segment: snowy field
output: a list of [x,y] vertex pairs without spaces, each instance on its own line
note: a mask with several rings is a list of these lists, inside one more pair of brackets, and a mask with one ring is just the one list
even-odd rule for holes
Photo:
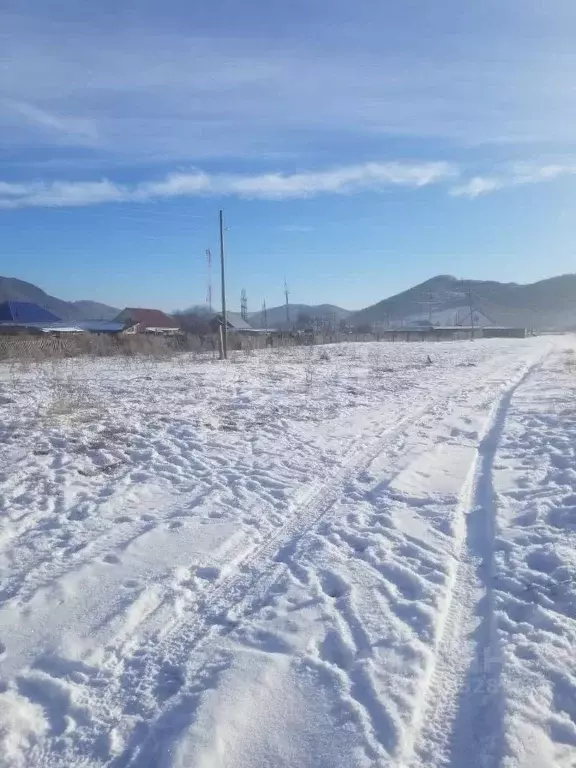
[[575,337],[432,344],[360,344],[239,354],[231,361],[74,360],[30,367],[0,366],[0,767],[5,768],[350,768],[379,765],[394,768],[566,768],[576,766],[576,368]]

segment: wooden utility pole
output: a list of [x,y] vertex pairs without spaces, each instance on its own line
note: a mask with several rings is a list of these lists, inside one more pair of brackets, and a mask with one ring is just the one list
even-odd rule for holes
[[290,319],[289,296],[289,292],[286,280],[286,278],[284,278],[284,289],[285,299],[286,321],[288,325],[290,323]]
[[241,293],[241,316],[244,321],[248,321],[248,302],[246,290],[242,288]]
[[206,249],[207,269],[208,281],[206,301],[210,315],[212,312],[212,254],[210,249]]
[[473,302],[472,298],[472,294],[471,285],[468,288],[468,294],[470,313],[471,334],[471,338],[473,341],[475,335],[474,318]]
[[223,359],[227,359],[227,321],[226,300],[225,277],[224,235],[223,212],[221,209],[219,215],[220,245],[221,273],[221,291],[222,313],[222,353]]

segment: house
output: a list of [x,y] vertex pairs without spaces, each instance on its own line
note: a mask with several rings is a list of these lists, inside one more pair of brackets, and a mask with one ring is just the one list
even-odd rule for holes
[[30,324],[38,324],[58,322],[62,319],[38,305],[30,302],[7,301],[0,304],[0,323],[7,323],[22,326]]
[[[254,332],[255,329],[246,321],[242,317],[239,313],[231,312],[226,312],[227,328],[229,332]],[[220,313],[210,321],[210,326],[213,331],[217,332],[220,325],[222,325],[222,316]]]
[[178,323],[175,319],[159,310],[142,308],[126,308],[115,318],[115,322],[123,323],[125,333],[130,334],[142,333],[171,335],[178,334],[180,330]]
[[72,321],[46,324],[40,329],[47,333],[66,334],[70,333],[75,334],[87,333],[96,334],[118,334],[124,330],[124,326],[121,322],[102,320],[83,320],[79,321]]
[[116,322],[92,320],[68,321],[62,320],[49,311],[33,303],[9,301],[0,304],[0,334],[35,334],[50,333],[54,334],[83,333],[118,333],[124,329],[124,324]]

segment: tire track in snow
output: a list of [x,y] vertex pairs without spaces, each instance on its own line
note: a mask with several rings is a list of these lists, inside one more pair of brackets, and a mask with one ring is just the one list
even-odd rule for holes
[[[260,596],[282,575],[285,564],[289,562],[299,543],[324,517],[341,497],[344,488],[369,465],[376,459],[388,453],[393,461],[394,454],[401,453],[406,432],[431,414],[444,418],[453,406],[460,408],[462,403],[458,396],[464,394],[466,400],[486,388],[484,382],[475,387],[461,386],[423,405],[418,412],[398,421],[370,448],[352,457],[338,476],[314,491],[307,502],[293,512],[290,521],[239,564],[240,573],[235,573],[204,594],[198,619],[187,633],[183,624],[169,629],[168,642],[162,647],[163,661],[145,651],[150,668],[156,670],[165,666],[176,670],[187,660],[186,678],[196,681],[205,679],[212,680],[212,659],[200,657],[196,665],[189,663],[191,653],[196,652],[235,627],[236,623],[228,621],[227,616],[230,610],[247,599]],[[124,752],[110,764],[115,768],[130,766],[149,766],[149,749],[154,751],[158,741],[157,737],[172,719],[179,721],[181,714],[178,703],[160,712],[157,727],[153,723],[144,741],[140,732],[136,733]],[[190,701],[184,685],[181,692],[182,709],[189,711]],[[368,722],[383,715],[374,706],[368,716]],[[374,758],[381,750],[377,739],[372,740]],[[356,699],[358,705],[365,709],[369,702]],[[146,695],[141,686],[138,691],[139,696]],[[393,465],[388,469],[393,475]]]
[[[284,567],[284,562],[298,542],[333,506],[350,480],[378,456],[399,454],[406,430],[430,414],[444,416],[461,393],[471,396],[467,382],[426,402],[414,413],[397,421],[378,438],[360,442],[359,450],[349,458],[327,482],[313,489],[304,500],[289,509],[286,522],[256,546],[237,557],[232,571],[207,583],[190,601],[188,608],[195,612],[168,622],[160,633],[143,636],[138,623],[132,626],[132,636],[110,644],[98,666],[96,677],[89,686],[79,687],[77,691],[88,717],[84,723],[79,723],[67,741],[54,743],[50,738],[39,746],[41,757],[37,763],[46,766],[71,766],[90,755],[99,763],[117,767],[135,765],[152,765],[141,750],[153,745],[171,720],[190,710],[190,698],[198,694],[199,681],[213,680],[214,653],[198,653],[232,628],[226,614],[257,587],[259,592],[274,580]],[[117,724],[129,740],[121,752],[104,746],[110,738],[110,733]],[[168,695],[157,696],[159,678]],[[483,391],[485,383],[481,382],[471,388],[476,394]]]
[[448,593],[447,604],[434,663],[429,673],[427,687],[415,719],[415,728],[400,765],[412,768],[496,768],[500,763],[502,735],[500,702],[498,692],[501,663],[498,654],[492,616],[492,581],[495,519],[496,509],[492,475],[494,460],[514,395],[536,368],[543,364],[546,356],[529,366],[522,376],[507,389],[496,405],[481,442],[463,494],[462,509],[463,540],[461,556],[454,569],[452,586]]
[[[171,630],[167,663],[175,670],[190,657],[191,652],[197,652],[214,640],[237,626],[236,622],[228,622],[226,616],[230,610],[246,600],[259,599],[281,576],[300,542],[318,524],[340,499],[344,488],[371,463],[389,450],[391,459],[401,446],[406,431],[431,414],[446,415],[446,408],[465,387],[460,387],[454,391],[427,403],[414,414],[398,421],[369,449],[352,457],[338,477],[318,488],[287,524],[240,564],[241,574],[235,574],[205,595],[196,630],[192,633]],[[153,763],[157,748],[161,741],[158,737],[171,721],[180,722],[183,712],[191,710],[190,696],[183,687],[179,703],[160,712],[157,724],[152,724],[145,738],[138,731],[120,756],[109,764],[114,768],[146,768]],[[212,685],[214,658],[200,657],[197,664],[189,664],[186,673],[197,696],[197,681],[208,680],[208,685]],[[367,712],[367,718],[370,722],[386,717],[368,696],[354,696],[355,703]],[[378,739],[369,738],[367,746],[375,760],[382,754]],[[162,668],[166,661],[159,663],[157,658],[151,662],[151,669]],[[166,659],[166,647],[163,652]]]
[[[227,617],[228,612],[258,588],[259,593],[282,573],[287,559],[301,538],[315,526],[338,500],[347,484],[376,458],[389,451],[391,457],[400,450],[405,431],[430,415],[444,416],[451,404],[458,405],[458,395],[466,391],[468,383],[426,402],[416,412],[399,420],[349,458],[328,481],[315,488],[291,510],[288,520],[258,545],[235,560],[233,571],[215,580],[205,582],[205,587],[194,595],[197,602],[190,606],[195,613],[169,622],[160,633],[144,638],[138,636],[138,627],[133,627],[135,634],[107,647],[105,659],[99,664],[98,685],[86,689],[82,695],[86,709],[106,714],[106,718],[85,729],[80,727],[72,740],[60,754],[49,741],[41,746],[45,766],[68,766],[76,764],[79,754],[85,755],[97,743],[101,746],[106,736],[117,724],[134,726],[135,719],[152,721],[144,733],[136,726],[123,752],[108,764],[117,768],[138,764],[138,755],[155,741],[156,726],[161,733],[169,713],[178,720],[179,701],[184,709],[190,708],[190,686],[194,689],[211,666],[211,660],[198,652],[234,627]],[[157,701],[158,675],[170,678],[179,697],[173,705]],[[139,661],[135,668],[131,663],[136,657]]]

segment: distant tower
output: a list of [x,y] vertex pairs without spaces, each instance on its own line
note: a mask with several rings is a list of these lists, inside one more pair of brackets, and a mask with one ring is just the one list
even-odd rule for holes
[[285,309],[286,307],[286,322],[290,324],[290,319],[289,296],[289,292],[286,280],[286,277],[284,280]]
[[262,312],[263,328],[266,329],[268,328],[267,317],[267,309],[266,302],[264,299],[262,306]]
[[210,249],[206,249],[205,254],[206,254],[207,266],[208,284],[207,288],[206,301],[208,308],[209,312],[212,313],[212,255]]
[[246,290],[242,288],[241,295],[241,316],[244,321],[248,322],[248,303]]

